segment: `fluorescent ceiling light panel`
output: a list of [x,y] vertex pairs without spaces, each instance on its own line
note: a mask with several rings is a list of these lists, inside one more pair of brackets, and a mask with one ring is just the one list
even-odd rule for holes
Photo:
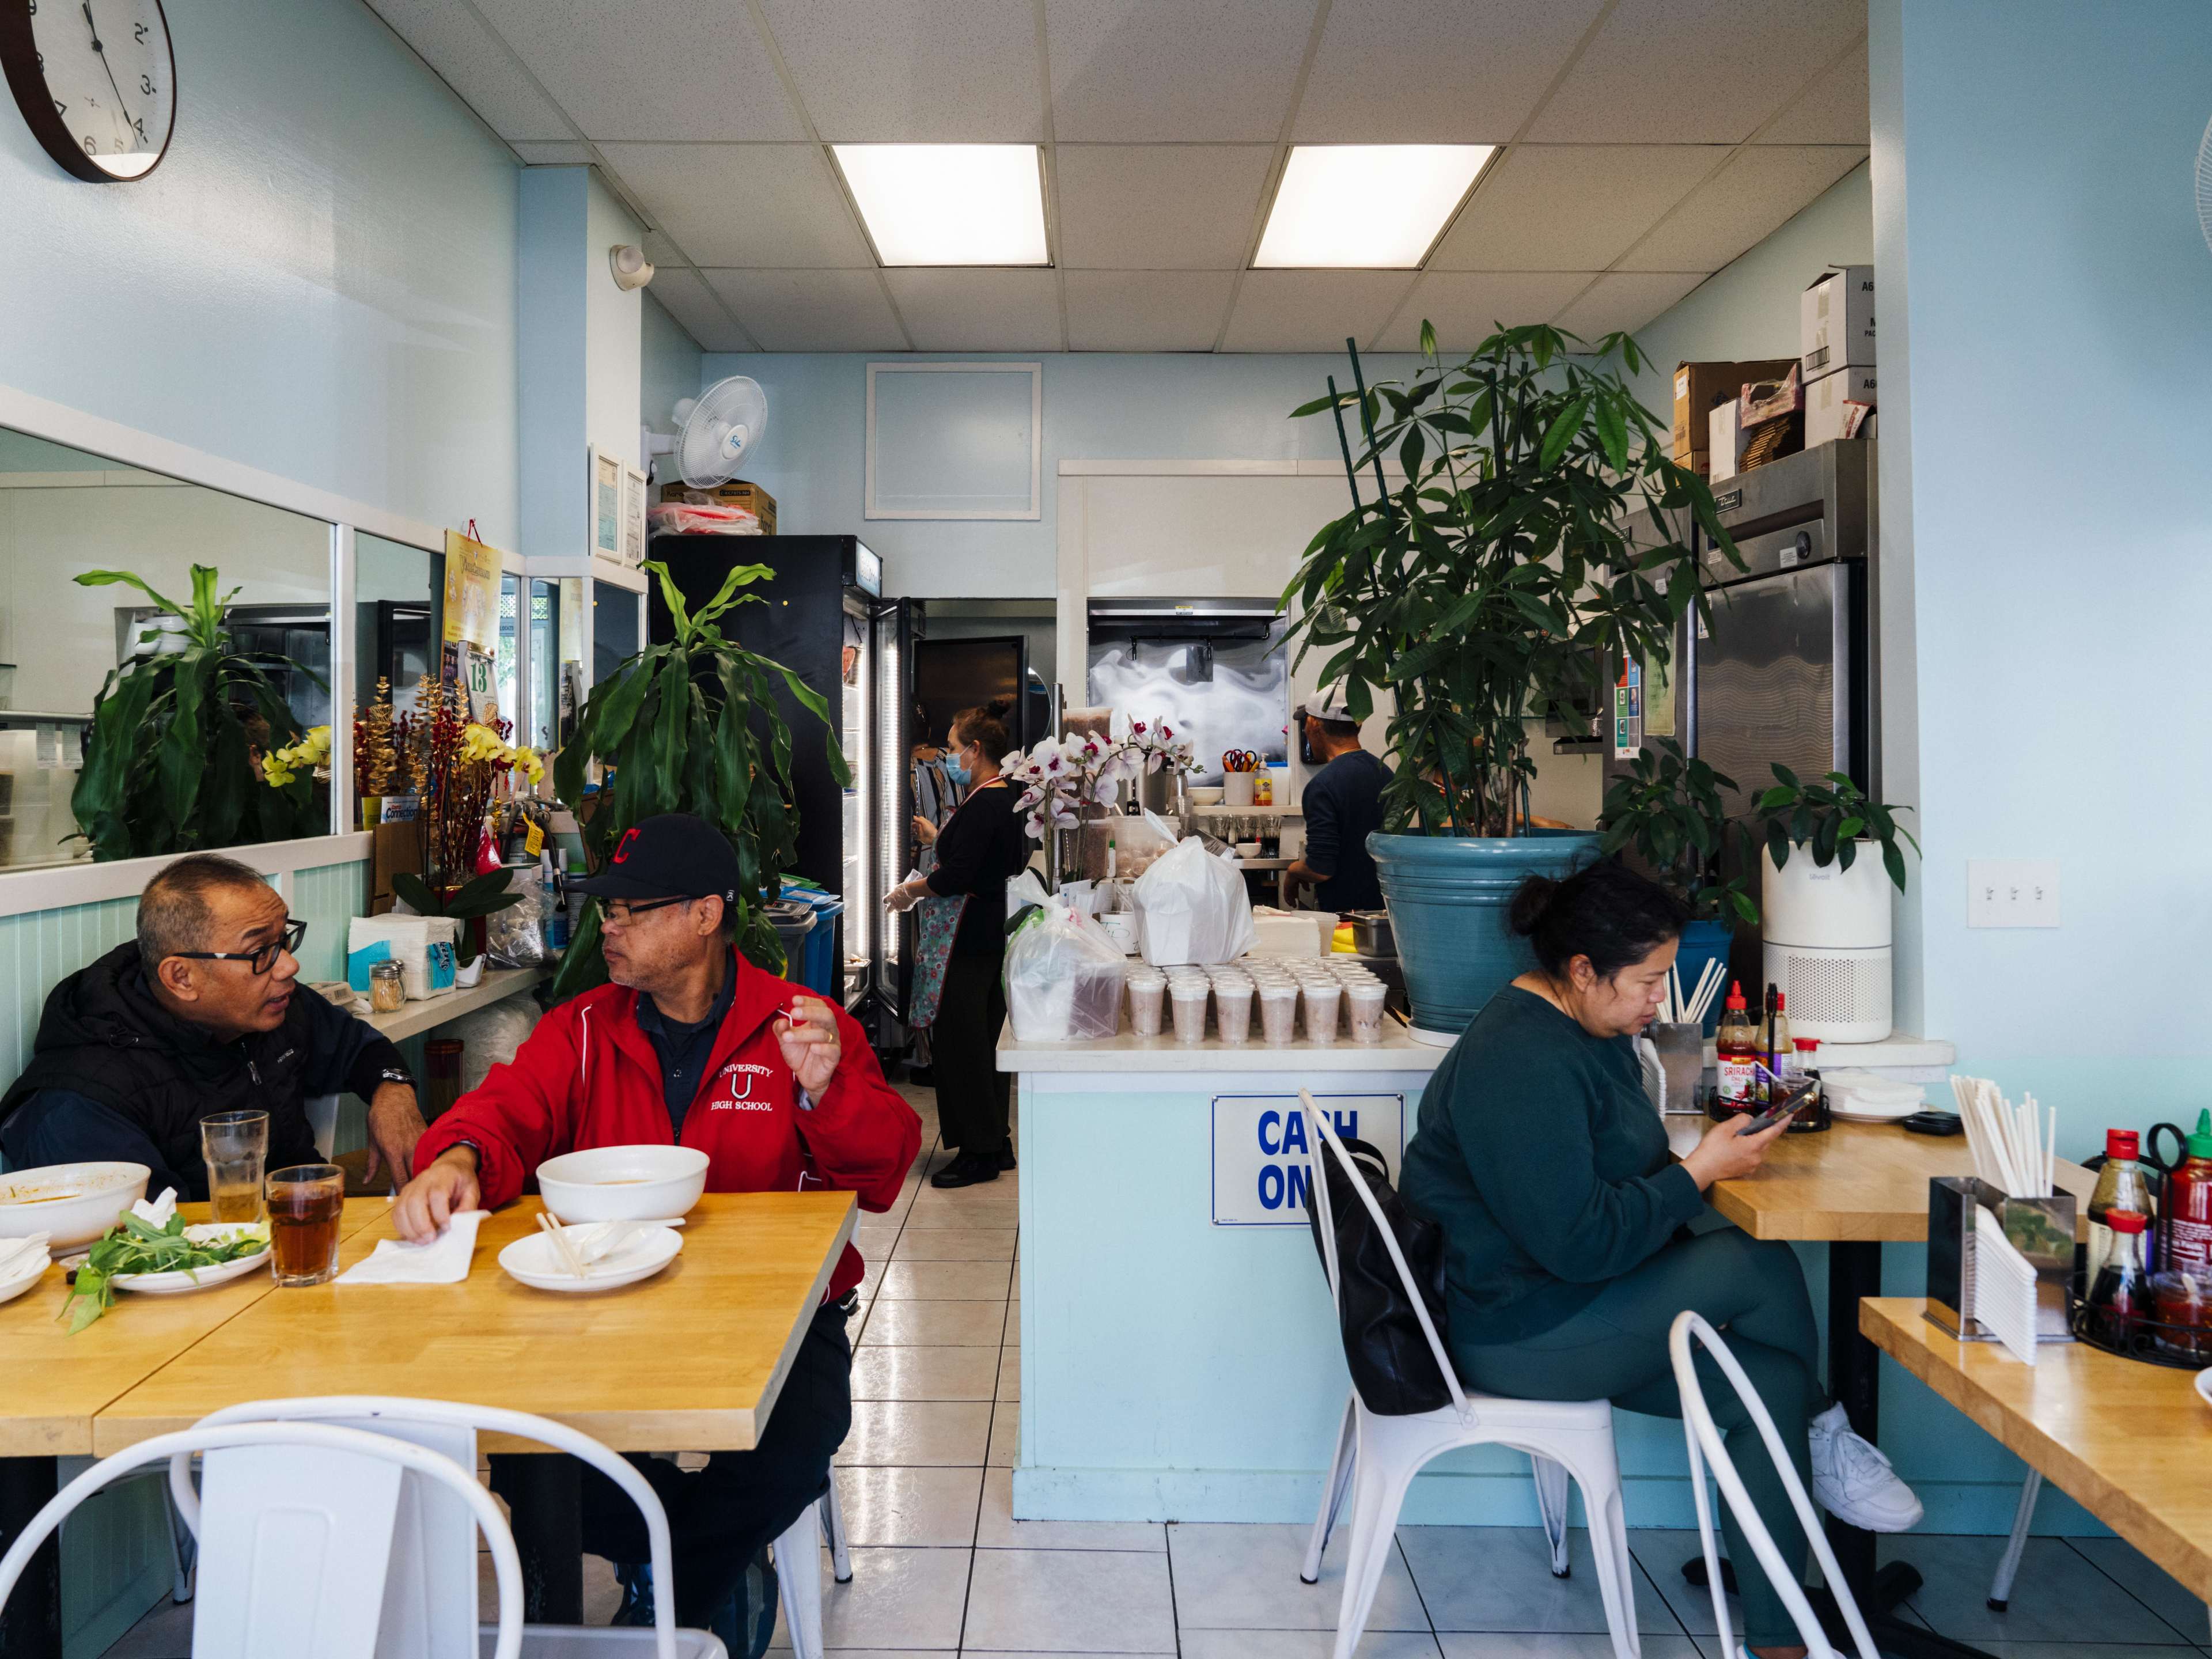
[[1254,263],[1257,268],[1340,268],[1407,269],[1417,267],[1496,148],[1487,145],[1314,145],[1292,148]]
[[1038,148],[1030,144],[835,144],[834,152],[883,264],[888,266],[1042,266],[1049,264]]

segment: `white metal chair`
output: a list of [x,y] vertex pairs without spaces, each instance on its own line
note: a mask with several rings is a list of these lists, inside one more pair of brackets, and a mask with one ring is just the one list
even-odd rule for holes
[[[439,1451],[384,1435],[321,1423],[246,1422],[199,1425],[148,1440],[100,1462],[72,1480],[40,1510],[0,1559],[0,1605],[3,1605],[38,1548],[79,1505],[117,1477],[163,1461],[188,1470],[194,1452],[206,1452],[210,1500],[222,1522],[202,1534],[200,1593],[195,1603],[194,1650],[252,1659],[283,1659],[312,1652],[319,1659],[374,1659],[388,1588],[386,1566],[404,1485],[437,1486],[487,1540],[498,1583],[498,1619],[490,1659],[520,1659],[524,1635],[520,1562],[505,1518],[472,1472]],[[471,1534],[470,1626],[453,1634],[475,1644]],[[196,1493],[186,1518],[197,1523],[201,1507]]]
[[[601,1653],[653,1652],[657,1659],[727,1659],[723,1644],[708,1632],[679,1629],[675,1626],[672,1544],[665,1509],[649,1483],[626,1459],[578,1430],[533,1414],[471,1404],[388,1396],[319,1396],[250,1402],[211,1413],[193,1431],[234,1425],[345,1424],[399,1444],[426,1439],[441,1446],[447,1459],[469,1470],[471,1491],[493,1502],[474,1479],[476,1431],[492,1430],[574,1455],[605,1475],[636,1503],[646,1522],[655,1592],[655,1625],[651,1632],[520,1624],[518,1589],[516,1651],[531,1659],[590,1659]],[[423,1493],[423,1502],[395,1514],[384,1553],[399,1565],[377,1616],[390,1637],[374,1650],[379,1659],[442,1659],[446,1651],[474,1655],[476,1575],[473,1549],[455,1552],[454,1510],[439,1508]],[[200,1534],[201,1498],[193,1490],[187,1452],[170,1461],[171,1492],[186,1524]],[[199,1606],[195,1616],[195,1646],[216,1587],[209,1576],[206,1541],[203,1535]],[[455,1630],[471,1634],[456,1646],[446,1632]],[[233,1651],[217,1644],[207,1651]]]
[[823,1496],[808,1507],[773,1546],[777,1569],[780,1597],[796,1659],[823,1659],[819,1550],[826,1540],[831,1552],[833,1577],[839,1583],[850,1582],[853,1574],[834,1470]]
[[1394,1542],[1398,1515],[1413,1479],[1434,1458],[1463,1445],[1500,1444],[1528,1453],[1535,1460],[1548,1534],[1555,1516],[1554,1571],[1563,1553],[1567,1480],[1581,1486],[1614,1659],[1638,1659],[1640,1646],[1634,1613],[1633,1582],[1609,1401],[1540,1402],[1468,1393],[1462,1385],[1380,1206],[1361,1179],[1343,1143],[1308,1091],[1300,1093],[1308,1133],[1309,1201],[1315,1206],[1332,1301],[1340,1308],[1340,1272],[1323,1158],[1334,1156],[1379,1231],[1452,1399],[1449,1406],[1414,1415],[1385,1416],[1370,1412],[1354,1389],[1303,1577],[1314,1583],[1330,1528],[1347,1491],[1352,1501],[1351,1535],[1334,1659],[1351,1659],[1369,1617]]
[[1826,1537],[1820,1520],[1758,1394],[1716,1329],[1693,1310],[1679,1313],[1669,1332],[1670,1355],[1682,1407],[1692,1494],[1721,1652],[1733,1656],[1737,1650],[1729,1615],[1705,1478],[1706,1462],[1743,1535],[1790,1612],[1802,1639],[1816,1654],[1831,1650],[1829,1640],[1801,1584],[1788,1569],[1727,1451],[1705,1399],[1696,1371],[1692,1342],[1704,1346],[1747,1407],[1767,1453],[1778,1468],[1799,1520],[1857,1649],[1859,1659],[1878,1659],[1876,1647]]

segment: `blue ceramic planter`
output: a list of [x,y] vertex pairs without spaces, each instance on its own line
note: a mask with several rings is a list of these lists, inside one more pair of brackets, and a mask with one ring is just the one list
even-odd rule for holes
[[1527,941],[1509,933],[1505,918],[1514,894],[1530,873],[1560,878],[1596,857],[1600,837],[1592,832],[1538,830],[1526,836],[1470,838],[1374,834],[1366,843],[1376,864],[1405,977],[1414,1024],[1426,1031],[1455,1036],[1497,991],[1536,964]]

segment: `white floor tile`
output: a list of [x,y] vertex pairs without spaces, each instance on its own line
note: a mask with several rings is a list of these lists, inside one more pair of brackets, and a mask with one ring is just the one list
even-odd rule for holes
[[946,1549],[855,1549],[852,1553],[854,1573],[852,1582],[840,1585],[823,1577],[823,1643],[828,1649],[950,1650],[958,1646],[968,1589],[970,1555],[967,1551]]
[[1165,1553],[1167,1547],[1164,1526],[1155,1522],[1079,1522],[1013,1520],[1012,1513],[1012,1469],[993,1467],[984,1471],[981,1515],[976,1541],[982,1548],[1071,1549]]
[[2067,1545],[2175,1626],[2184,1636],[2201,1645],[2212,1639],[2212,1631],[2208,1631],[2207,1605],[2129,1542],[2120,1538],[2075,1538],[2065,1540]]
[[940,1468],[976,1468],[984,1464],[994,1407],[988,1402],[886,1402],[857,1401],[854,1403],[852,1428],[834,1461],[842,1467]]
[[969,1548],[975,1542],[981,1472],[970,1468],[846,1467],[836,1471],[848,1545],[853,1547],[908,1547]]
[[[1182,1631],[1334,1630],[1342,1592],[1342,1548],[1332,1549],[1319,1584],[1305,1585],[1297,1577],[1310,1528],[1304,1525],[1175,1524],[1168,1528],[1178,1618]],[[1393,1549],[1367,1626],[1373,1631],[1429,1631],[1431,1625],[1400,1553]]]
[[[1184,1631],[1182,1635],[1182,1659],[1331,1659],[1335,1638],[1333,1631]],[[1364,1634],[1354,1650],[1354,1659],[1441,1659],[1437,1638],[1426,1632],[1370,1632]]]
[[[1436,1629],[1440,1632],[1522,1632],[1555,1633],[1604,1633],[1607,1628],[1600,1583],[1584,1529],[1570,1533],[1571,1577],[1556,1579],[1551,1573],[1548,1545],[1537,1528],[1401,1527],[1399,1543]],[[1644,1573],[1635,1573],[1638,1630],[1680,1635],[1683,1629]],[[1349,1545],[1340,1528],[1329,1553]]]
[[164,1598],[106,1651],[105,1659],[191,1659],[192,1603],[177,1604]]
[[954,1301],[990,1301],[1004,1304],[1010,1298],[1011,1261],[909,1261],[895,1259],[883,1271],[882,1295],[887,1299]]
[[1158,1553],[1070,1551],[994,1550],[976,1553],[963,1647],[968,1652],[1174,1654],[1176,1647],[1176,1629],[1167,1559]]
[[1000,1380],[1001,1363],[988,1347],[940,1346],[863,1346],[855,1352],[852,1370],[853,1398],[857,1401],[987,1401],[994,1398]]
[[[1689,1583],[1681,1576],[1681,1564],[1700,1556],[1700,1541],[1695,1529],[1633,1529],[1628,1534],[1631,1549],[1658,1595],[1664,1600],[1681,1627],[1694,1636],[1711,1638],[1715,1633],[1709,1589]],[[1729,1602],[1731,1623],[1741,1630],[1741,1611],[1732,1598]]]
[[2029,1539],[2007,1612],[1999,1614],[1986,1607],[1987,1592],[2006,1540],[2001,1537],[1910,1534],[1881,1540],[1878,1556],[1884,1563],[1902,1558],[1918,1569],[1925,1583],[1909,1604],[1937,1633],[1981,1646],[1993,1640],[2066,1643],[2087,1634],[2113,1644],[2180,1644],[2206,1633],[2201,1615],[2190,1630],[2177,1629],[2057,1537]]
[[884,1300],[872,1304],[858,1346],[954,1346],[998,1348],[1007,1326],[1004,1304],[990,1303],[962,1303]]
[[1019,1462],[1019,1404],[1013,1402],[999,1404],[994,1410],[989,1437],[986,1462],[992,1467],[1011,1469]]
[[951,1227],[915,1231],[901,1237],[894,1260],[903,1261],[925,1261],[1011,1262],[1018,1231],[1012,1227],[969,1228]]
[[[1443,1659],[1613,1659],[1613,1650],[1608,1636],[1590,1634],[1474,1633],[1439,1633]],[[1701,1659],[1699,1646],[1686,1636],[1644,1634],[1638,1638],[1642,1659]]]

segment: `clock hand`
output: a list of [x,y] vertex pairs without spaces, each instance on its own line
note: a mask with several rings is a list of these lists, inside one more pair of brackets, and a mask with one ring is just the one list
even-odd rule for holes
[[92,34],[92,46],[107,75],[116,96],[118,106],[126,131],[135,131],[135,124],[132,120],[104,51],[88,0],[83,0],[81,9]]

